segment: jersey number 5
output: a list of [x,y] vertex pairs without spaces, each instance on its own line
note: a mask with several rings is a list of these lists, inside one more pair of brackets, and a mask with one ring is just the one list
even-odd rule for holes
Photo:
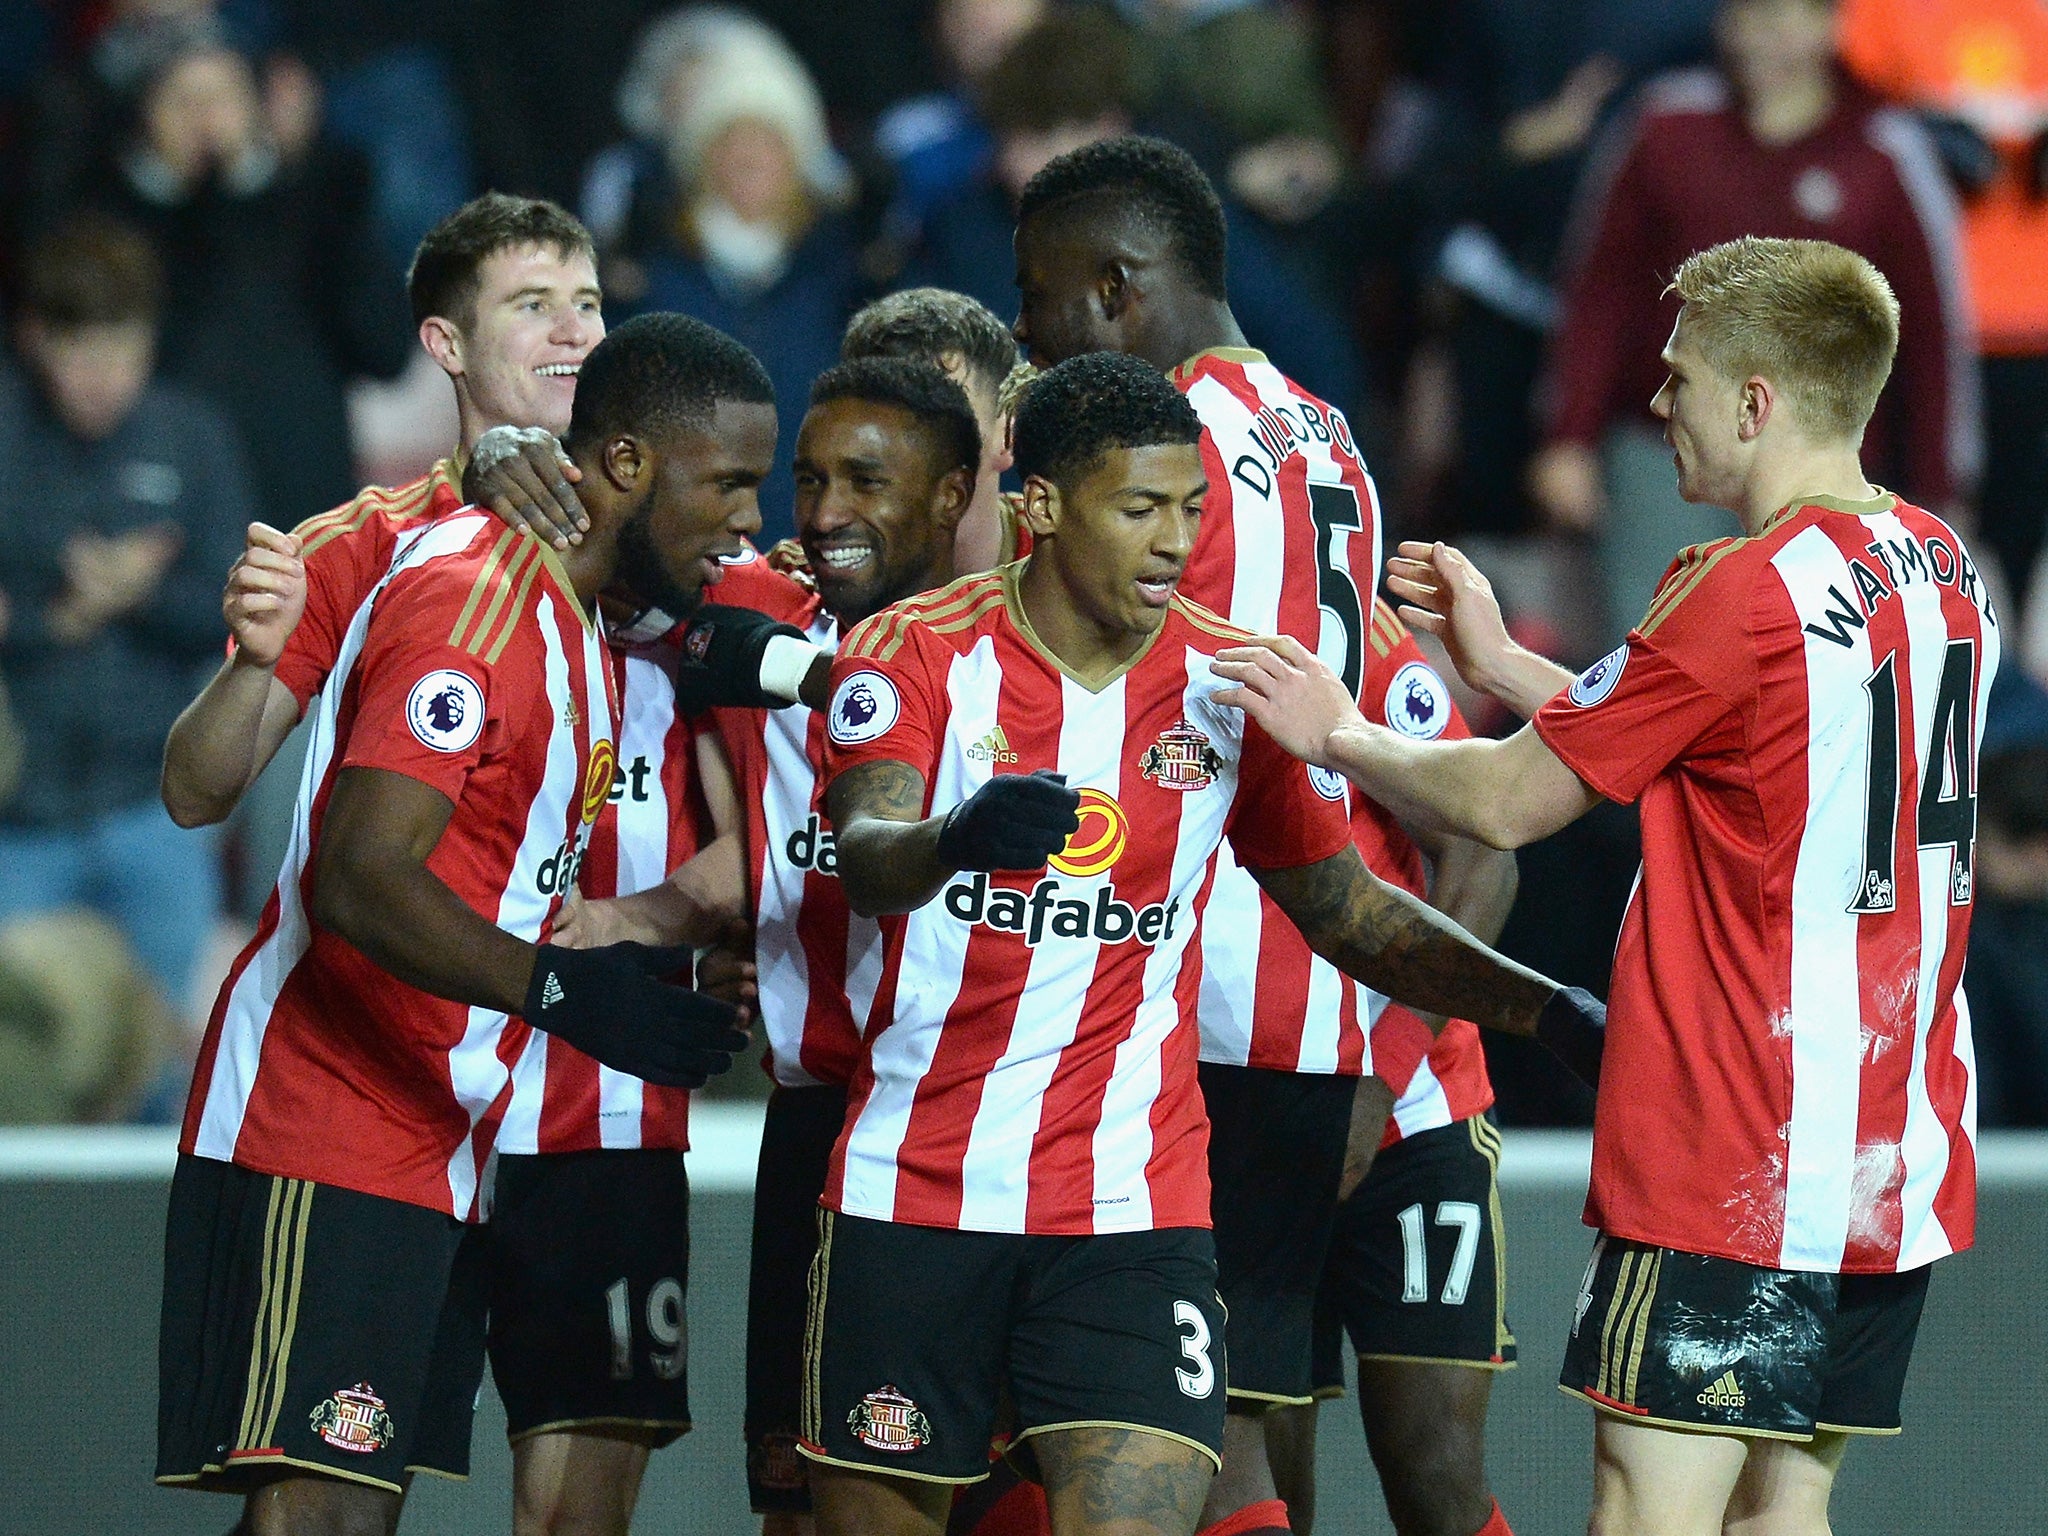
[[1339,560],[1339,542],[1342,531],[1360,531],[1364,526],[1358,494],[1347,485],[1311,483],[1307,485],[1311,519],[1316,527],[1317,599],[1319,607],[1338,624],[1344,639],[1344,654],[1340,673],[1348,694],[1356,700],[1363,680],[1365,613],[1359,588],[1348,566],[1348,549],[1344,560]]
[[[1974,709],[1977,662],[1975,641],[1957,639],[1947,644],[1936,694],[1928,752],[1922,766],[1915,808],[1915,843],[1918,848],[1952,847],[1948,899],[1953,906],[1969,905],[1973,892],[1972,857],[1976,821]],[[1900,804],[1900,761],[1903,754],[1897,671],[1897,652],[1888,655],[1864,685],[1870,706],[1864,857],[1857,892],[1848,910],[1856,914],[1894,911],[1897,906],[1895,840]]]

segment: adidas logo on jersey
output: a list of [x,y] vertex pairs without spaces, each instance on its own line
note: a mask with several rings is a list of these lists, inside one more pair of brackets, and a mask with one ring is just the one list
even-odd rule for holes
[[1068,887],[1054,877],[1041,878],[1028,893],[1007,886],[991,889],[988,874],[977,873],[964,883],[949,884],[942,893],[947,913],[964,923],[1022,935],[1027,945],[1035,947],[1048,935],[1118,944],[1135,938],[1140,944],[1153,945],[1172,937],[1180,901],[1135,908],[1117,898],[1114,886],[1106,883],[1096,891],[1092,904],[1088,900],[1061,896]]
[[564,1000],[566,994],[559,982],[558,975],[551,970],[544,983],[541,998],[541,1006],[543,1010],[555,1006]]
[[1731,1369],[1704,1390],[1696,1395],[1696,1402],[1708,1407],[1741,1409],[1746,1406],[1746,1394],[1741,1390]]
[[1017,754],[1011,749],[1003,728],[998,726],[966,748],[964,755],[971,761],[995,764],[1015,764],[1018,760]]
[[833,832],[824,826],[820,817],[812,812],[803,824],[792,831],[785,841],[784,852],[787,861],[794,869],[813,870],[825,875],[837,876],[836,842]]

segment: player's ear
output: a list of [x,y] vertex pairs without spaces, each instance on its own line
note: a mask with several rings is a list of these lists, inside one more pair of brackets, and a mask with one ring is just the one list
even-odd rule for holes
[[956,467],[941,478],[934,490],[933,515],[938,526],[948,530],[956,529],[972,500],[974,485],[971,471],[963,467]]
[[429,316],[420,323],[419,336],[422,346],[434,360],[452,378],[459,377],[466,371],[462,356],[462,340],[460,331],[448,320],[439,316]]
[[607,440],[599,460],[606,478],[620,493],[631,492],[638,487],[649,471],[650,465],[636,438],[620,435]]
[[1114,321],[1122,317],[1130,306],[1134,293],[1130,267],[1122,258],[1110,258],[1104,265],[1098,277],[1096,291],[1101,314],[1107,320]]
[[1022,519],[1036,538],[1054,534],[1061,514],[1061,501],[1059,489],[1046,479],[1033,475],[1024,480],[1021,498]]
[[1780,404],[1775,387],[1765,377],[1753,375],[1743,383],[1738,404],[1737,430],[1739,439],[1746,443],[1754,440],[1762,431]]

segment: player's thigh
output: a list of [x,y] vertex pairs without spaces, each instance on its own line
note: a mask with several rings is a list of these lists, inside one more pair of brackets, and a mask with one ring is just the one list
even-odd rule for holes
[[1359,1404],[1369,1450],[1378,1471],[1387,1508],[1400,1536],[1467,1536],[1485,1523],[1494,1500],[1485,1471],[1485,1427],[1495,1372],[1468,1364],[1361,1358],[1358,1363]]
[[288,1476],[266,1483],[246,1496],[242,1518],[231,1536],[394,1536],[402,1511],[405,1494],[319,1476]]
[[683,1153],[667,1149],[634,1149],[500,1157],[490,1226],[490,1352],[493,1374],[506,1408],[508,1437],[515,1442],[539,1433],[589,1429],[665,1446],[689,1428],[687,1358],[688,1186]]
[[1034,1447],[1043,1476],[1053,1536],[1190,1536],[1197,1528],[1215,1464],[1199,1447],[1152,1432],[1121,1427],[1095,1426],[1059,1429],[1034,1437]]
[[944,1536],[955,1485],[934,1483],[841,1465],[817,1464],[812,1468],[813,1523],[818,1536]]
[[754,1512],[799,1514],[811,1508],[806,1465],[798,1450],[804,1333],[808,1309],[808,1275],[817,1244],[819,1197],[823,1191],[830,1154],[844,1120],[845,1090],[832,1086],[776,1088],[767,1105],[755,1187],[750,1254],[744,1428],[750,1503]]
[[626,1428],[585,1427],[529,1433],[512,1444],[514,1536],[627,1536],[651,1446],[651,1431]]
[[1596,1415],[1593,1504],[1588,1536],[1718,1536],[1729,1500],[1742,1474],[1751,1443],[1740,1437],[1663,1428],[1604,1412]]
[[1214,1468],[1221,1460],[1227,1368],[1211,1238],[1206,1229],[1173,1228],[1069,1238],[1036,1238],[1029,1275],[1011,1325],[1007,1366],[1018,1426],[1017,1441],[1032,1442],[1053,1431],[1074,1428],[1132,1429],[1195,1449]]
[[259,1174],[209,1159],[183,1157],[174,1176],[167,1226],[160,1362],[158,1481],[238,1492],[304,1473],[398,1495],[412,1470],[466,1476],[471,1415],[483,1364],[483,1296],[473,1277],[475,1231],[439,1212],[331,1186]]
[[[1031,1248],[1046,1240],[1015,1234],[958,1231],[852,1217],[821,1210],[811,1280],[802,1377],[800,1452],[810,1461],[814,1507],[825,1524],[821,1491],[826,1469],[925,1485],[942,1510],[951,1486],[981,1481],[988,1475],[989,1449],[997,1424],[1015,1292]],[[896,1505],[923,1507],[927,1495],[897,1491]],[[842,1500],[881,1499],[852,1485]]]
[[1204,1063],[1200,1075],[1211,1124],[1210,1167],[1218,1291],[1227,1309],[1228,1397],[1239,1411],[1259,1413],[1272,1404],[1312,1401],[1311,1342],[1315,1299],[1332,1226],[1356,1080],[1342,1076],[1288,1073]]
[[1725,1512],[1723,1529],[1727,1536],[1827,1536],[1829,1528],[1827,1512],[1833,1484],[1850,1438],[1842,1432],[1821,1431],[1809,1442],[1755,1441]]

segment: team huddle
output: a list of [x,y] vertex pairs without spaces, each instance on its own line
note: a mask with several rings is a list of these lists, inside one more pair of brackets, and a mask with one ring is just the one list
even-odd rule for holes
[[[1483,1467],[1491,1379],[1515,1361],[1482,1027],[1539,1038],[1598,1089],[1589,1263],[1560,1385],[1596,1406],[1594,1527],[1604,1532],[1819,1531],[1847,1435],[1893,1432],[1930,1263],[1972,1240],[1974,1101],[1961,965],[1970,909],[1975,756],[1999,629],[1966,549],[1941,521],[1864,482],[1855,451],[1896,349],[1897,303],[1867,262],[1823,243],[1741,240],[1689,260],[1658,400],[1685,496],[1734,509],[1746,535],[1682,552],[1628,640],[1579,678],[1509,642],[1485,581],[1454,549],[1408,544],[1383,568],[1378,496],[1345,420],[1251,349],[1229,310],[1222,209],[1194,162],[1161,141],[1126,136],[1054,159],[1019,201],[1015,327],[960,294],[911,289],[855,315],[795,437],[795,546],[753,547],[776,441],[775,392],[745,347],[687,316],[653,313],[605,333],[590,237],[551,203],[487,194],[425,237],[408,280],[423,343],[455,387],[460,450],[410,487],[370,491],[288,535],[256,524],[224,597],[232,654],[171,734],[163,794],[181,822],[224,817],[303,717],[310,736],[292,843],[260,926],[220,992],[190,1095],[166,1236],[158,1480],[244,1494],[243,1533],[395,1531],[413,1473],[463,1474],[486,1359],[509,1416],[516,1532],[626,1532],[649,1454],[687,1431],[688,1095],[755,1042],[772,1081],[755,1186],[743,1472],[766,1532],[1257,1533],[1311,1528],[1317,1400],[1343,1388],[1345,1342],[1389,1513],[1401,1533],[1508,1533]],[[1645,855],[1605,1007],[1490,950],[1516,892],[1513,854],[1606,798],[1642,803]],[[1437,634],[1465,680],[1531,721],[1506,741],[1473,739],[1409,625]]]

